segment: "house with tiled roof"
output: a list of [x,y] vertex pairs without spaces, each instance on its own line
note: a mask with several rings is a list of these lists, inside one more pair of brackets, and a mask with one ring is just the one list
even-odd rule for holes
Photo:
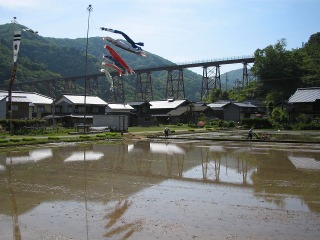
[[243,103],[237,102],[230,102],[223,107],[224,109],[224,120],[237,122],[241,123],[243,118],[250,118],[255,117],[255,115],[258,111],[258,107],[250,103],[242,102]]
[[189,123],[191,122],[195,124],[197,123],[199,118],[203,117],[207,119],[212,119],[216,118],[216,117],[212,108],[203,103],[192,103],[192,104],[181,106],[175,109],[170,111],[168,114],[171,120],[171,123],[175,124],[180,123]]
[[57,120],[57,122],[61,122],[64,126],[69,127],[73,127],[84,123],[92,126],[93,120],[93,115],[105,115],[105,109],[108,104],[100,98],[96,96],[72,95],[63,95],[55,101],[54,106],[55,111],[53,113],[51,117]]
[[288,103],[292,104],[292,110],[291,114],[293,118],[297,117],[298,115],[303,114],[307,115],[308,117],[312,119],[316,117],[320,117],[320,87],[314,87],[310,88],[298,88],[294,94],[289,98]]
[[190,101],[186,99],[178,100],[174,99],[161,100],[159,101],[150,101],[151,106],[150,107],[150,111],[152,116],[157,120],[154,120],[158,123],[167,124],[171,122],[169,112],[182,106],[188,106],[190,103]]
[[[51,113],[53,100],[52,98],[34,92],[16,91],[12,91],[12,117],[15,119],[29,118],[27,119],[36,118],[42,118],[47,115]],[[9,108],[8,105],[9,104],[8,91],[0,91],[0,98],[6,97],[7,106],[5,112],[7,112]]]
[[135,102],[128,102],[128,106],[129,105],[133,108],[130,112],[130,126],[150,126],[154,125],[154,119],[151,115],[151,113],[150,109],[151,105],[149,102],[145,101],[139,101]]
[[241,123],[243,118],[254,118],[259,111],[257,106],[252,104],[251,102],[243,102],[223,101],[219,101],[214,103],[208,104],[214,111],[215,115],[224,120],[228,121],[232,121]]

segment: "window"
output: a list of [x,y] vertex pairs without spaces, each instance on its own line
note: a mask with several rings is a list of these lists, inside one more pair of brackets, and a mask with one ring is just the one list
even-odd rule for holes
[[69,106],[68,107],[68,113],[73,113],[73,106],[71,105]]
[[92,110],[93,113],[98,113],[99,112],[99,108],[97,107],[93,107]]
[[41,113],[45,112],[45,107],[43,106],[38,106],[37,108],[38,112],[42,112]]
[[147,117],[143,120],[146,122],[150,122],[152,120],[148,117]]
[[80,106],[75,110],[78,110],[78,113],[84,113],[85,112],[85,108],[81,106],[80,108]]
[[18,111],[19,110],[18,105],[12,105],[12,111]]

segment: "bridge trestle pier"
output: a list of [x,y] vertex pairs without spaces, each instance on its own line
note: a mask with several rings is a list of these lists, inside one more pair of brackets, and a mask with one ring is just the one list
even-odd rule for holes
[[185,99],[184,81],[183,76],[183,70],[182,68],[180,69],[169,69],[168,71],[166,89],[166,97],[167,99],[171,98],[180,99]]
[[152,80],[152,79],[150,70],[149,72],[145,72],[137,73],[136,80],[136,84],[135,101],[148,101],[153,100]]
[[113,75],[112,78],[112,85],[109,91],[109,100],[108,98],[109,103],[124,103],[125,101],[124,86],[122,77],[117,75]]
[[201,100],[202,100],[209,95],[210,91],[214,89],[221,89],[220,69],[220,65],[218,65],[211,67],[206,67],[208,66],[203,67],[202,85],[201,96]]

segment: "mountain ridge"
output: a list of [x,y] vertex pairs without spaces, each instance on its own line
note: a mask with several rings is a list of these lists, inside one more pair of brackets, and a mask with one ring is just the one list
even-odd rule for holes
[[[18,66],[16,82],[32,81],[46,79],[84,75],[86,42],[87,38],[78,38],[74,39],[64,38],[43,37],[24,31],[22,37],[18,61]],[[12,24],[0,25],[0,51],[1,49],[0,64],[0,84],[7,84],[10,78],[12,63],[11,57],[12,55]],[[146,58],[133,54],[121,49],[114,47],[120,56],[134,69],[174,65],[174,63],[161,57],[146,51]],[[107,51],[103,45],[111,45],[100,37],[90,37],[88,40],[88,74],[94,74],[100,72],[103,53],[107,55]],[[202,76],[186,68],[183,73],[185,92],[185,97],[192,101],[199,101],[201,92],[201,88]],[[167,76],[166,71],[152,72],[152,78],[153,96],[154,100],[164,99],[166,90]],[[136,75],[124,76],[125,91],[126,99],[130,101],[134,100],[134,96],[136,81]],[[100,97],[104,99],[109,98],[108,83],[103,83],[102,88],[99,93]],[[19,29],[28,28],[19,24]]]

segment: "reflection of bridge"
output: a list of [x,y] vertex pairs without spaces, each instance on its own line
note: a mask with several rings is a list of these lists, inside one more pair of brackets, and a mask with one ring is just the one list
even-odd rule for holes
[[[247,65],[255,60],[253,56],[242,56],[233,58],[219,59],[172,65],[163,66],[140,69],[135,69],[136,79],[135,100],[138,101],[153,100],[152,79],[152,72],[163,71],[167,71],[166,98],[173,97],[177,99],[184,99],[185,95],[183,71],[184,69],[200,67],[203,68],[201,95],[201,99],[207,96],[212,89],[221,89],[220,67],[222,65],[243,63],[242,87],[246,86],[249,82],[250,78],[248,71]],[[13,87],[16,90],[25,90],[39,92],[39,88],[44,89],[43,94],[55,98],[62,93],[79,94],[83,94],[83,89],[80,85],[84,86],[85,76],[74,76],[72,77],[67,77],[50,79],[15,83]],[[110,91],[110,102],[124,102],[124,89],[123,78],[115,74],[117,73],[112,73],[113,87],[114,85],[113,91]],[[104,73],[99,73],[86,76],[87,93],[91,95],[98,95],[99,85],[98,80],[104,77]],[[9,87],[5,85],[0,85],[0,89],[6,89]]]

